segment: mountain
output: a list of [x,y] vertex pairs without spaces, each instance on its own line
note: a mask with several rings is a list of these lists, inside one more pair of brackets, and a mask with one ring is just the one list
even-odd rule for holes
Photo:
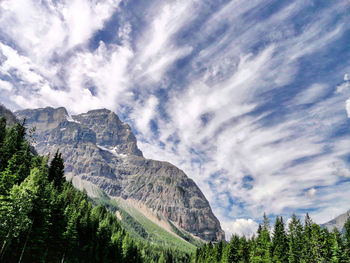
[[326,223],[321,225],[322,227],[326,227],[329,231],[331,231],[335,228],[339,229],[338,230],[343,232],[344,228],[344,226],[347,220],[350,216],[350,210],[348,210],[348,211],[340,215]]
[[17,121],[15,115],[9,110],[4,106],[0,104],[0,115],[1,117],[5,117],[8,125],[12,125],[16,123]]
[[[31,127],[36,127],[35,139],[35,147],[39,154],[52,154],[59,149],[62,153],[65,160],[65,167],[66,177],[72,180],[74,185],[80,189],[84,188],[90,197],[97,199],[106,198],[124,210],[137,212],[155,223],[170,233],[191,238],[198,238],[205,241],[216,241],[224,239],[224,233],[221,228],[218,220],[213,213],[207,200],[195,183],[184,172],[168,162],[157,161],[144,158],[142,152],[138,149],[136,139],[129,125],[120,121],[116,114],[106,109],[93,110],[83,114],[69,116],[65,108],[55,108],[49,107],[31,110],[23,110],[15,113],[18,119],[26,118],[26,124]],[[121,216],[119,209],[116,216]]]

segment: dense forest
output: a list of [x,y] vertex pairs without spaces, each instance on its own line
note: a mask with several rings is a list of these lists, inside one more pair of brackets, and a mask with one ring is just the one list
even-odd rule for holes
[[121,226],[116,217],[103,206],[94,205],[85,192],[78,191],[72,185],[64,179],[64,163],[59,151],[52,158],[37,155],[30,144],[31,136],[26,134],[27,132],[23,122],[10,127],[6,127],[6,120],[1,117],[0,122],[0,262],[128,262],[132,263],[143,262],[190,262],[190,256],[184,252],[156,246],[130,238],[128,234]]
[[343,235],[336,228],[330,233],[326,228],[322,228],[317,224],[312,222],[311,218],[306,214],[304,225],[297,216],[293,215],[286,230],[282,217],[277,217],[272,231],[270,233],[269,219],[264,215],[264,224],[260,225],[255,236],[251,238],[241,237],[234,234],[229,242],[219,242],[214,245],[210,243],[198,248],[194,257],[196,263],[201,263],[206,262],[210,263],[214,262],[229,263],[261,263],[265,262],[286,263],[346,263],[350,262],[350,219],[346,222]]

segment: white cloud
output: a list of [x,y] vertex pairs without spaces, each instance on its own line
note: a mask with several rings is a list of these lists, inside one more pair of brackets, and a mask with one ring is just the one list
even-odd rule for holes
[[4,74],[8,74],[9,71],[14,71],[14,75],[20,79],[30,84],[34,84],[36,85],[42,83],[43,79],[41,75],[36,72],[37,68],[35,64],[28,58],[17,53],[18,52],[9,46],[0,43],[0,51],[3,56],[7,59],[1,64],[1,70]]
[[68,47],[70,48],[87,41],[95,31],[103,27],[104,22],[111,16],[113,11],[119,6],[120,0],[114,1],[110,0],[100,1],[92,0],[94,1],[75,0],[66,2],[64,6],[62,7],[61,12],[64,18],[65,23],[68,27],[69,33]]
[[102,28],[104,23],[112,14],[119,4],[120,0],[86,1],[80,0],[51,2],[51,0],[45,3],[38,1],[28,0],[21,0],[15,1],[3,0],[0,6],[2,13],[0,20],[0,28],[11,40],[16,42],[28,56],[37,62],[47,62],[54,53],[61,53],[66,51],[79,44],[85,44],[95,31]]
[[163,75],[166,71],[176,60],[185,56],[191,53],[193,48],[188,45],[182,46],[177,46],[173,41],[176,33],[187,23],[194,18],[193,13],[195,11],[193,8],[193,1],[173,1],[175,2],[162,4],[158,10],[158,14],[154,16],[150,16],[151,19],[147,28],[138,43],[137,47],[138,57],[135,62],[139,77],[146,77],[152,82],[160,81]]
[[1,90],[10,91],[13,89],[13,85],[9,82],[8,81],[4,81],[0,79],[0,88]]
[[229,222],[224,222],[222,223],[222,227],[226,234],[226,239],[229,240],[233,234],[236,234],[240,236],[244,236],[249,237],[255,234],[258,228],[258,223],[251,219],[236,219],[236,220]]
[[307,195],[308,197],[312,198],[316,195],[317,191],[315,188],[312,188],[308,190]]
[[326,94],[329,89],[328,85],[315,83],[308,88],[304,90],[300,93],[294,98],[294,103],[297,105],[313,103],[318,101],[322,99]]
[[157,108],[159,101],[156,96],[150,96],[144,104],[139,105],[134,108],[134,112],[135,112],[133,117],[136,125],[137,130],[142,133],[149,137],[152,136],[150,126],[150,121],[156,116]]

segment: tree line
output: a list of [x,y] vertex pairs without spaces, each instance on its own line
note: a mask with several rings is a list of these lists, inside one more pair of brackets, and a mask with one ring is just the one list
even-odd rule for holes
[[339,232],[336,228],[330,233],[327,228],[322,228],[311,220],[310,216],[307,213],[303,225],[301,221],[294,213],[286,229],[285,224],[282,217],[277,216],[271,232],[268,218],[264,214],[264,222],[259,227],[256,234],[250,238],[233,235],[229,242],[222,241],[215,244],[208,243],[197,249],[194,258],[194,263],[211,263],[215,262],[226,263],[263,263],[267,262],[282,263],[350,263],[350,217],[346,222],[343,233]]
[[184,252],[158,246],[136,240],[130,237],[120,224],[117,218],[103,206],[95,206],[88,197],[86,193],[75,189],[71,183],[66,181],[64,177],[64,161],[58,150],[52,158],[37,155],[26,137],[27,131],[23,122],[10,127],[6,127],[6,120],[1,117],[0,122],[0,262],[118,262],[127,263],[150,262],[190,262],[190,255]]

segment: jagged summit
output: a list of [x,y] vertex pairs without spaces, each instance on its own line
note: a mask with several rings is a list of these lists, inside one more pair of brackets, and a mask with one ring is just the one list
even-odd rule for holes
[[152,214],[158,218],[162,218],[193,235],[207,241],[215,241],[224,239],[224,233],[221,228],[218,220],[213,213],[207,200],[194,181],[187,177],[185,173],[170,163],[157,161],[144,158],[137,146],[137,141],[129,125],[121,121],[115,113],[107,109],[94,110],[81,114],[69,116],[66,109],[46,107],[41,109],[17,111],[16,115],[18,119],[26,118],[28,126],[37,126],[36,143],[35,147],[40,154],[54,153],[59,148],[65,159],[66,174],[73,179],[73,183],[79,187],[85,188],[90,195],[94,195],[92,188],[97,187],[112,197],[121,199],[135,206],[144,214]]

